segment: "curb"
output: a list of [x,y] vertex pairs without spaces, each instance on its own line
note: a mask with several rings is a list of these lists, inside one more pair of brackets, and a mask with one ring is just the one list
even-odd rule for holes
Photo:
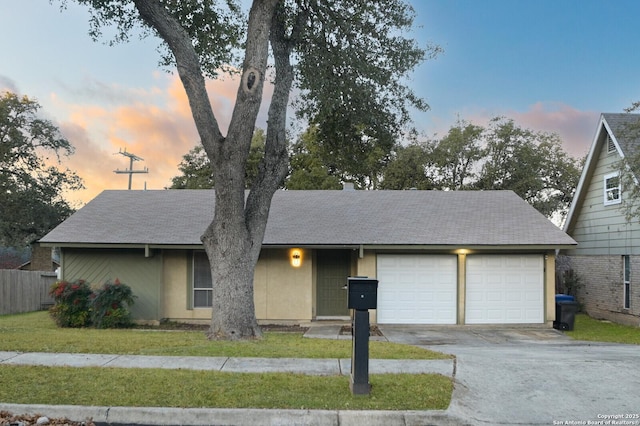
[[91,406],[4,404],[0,403],[0,410],[5,410],[15,414],[36,414],[45,415],[52,418],[63,417],[73,421],[80,422],[90,419],[98,425],[136,425],[141,426],[166,425],[201,426],[209,425],[230,426],[234,425],[259,426],[291,426],[306,425],[329,426],[360,426],[364,424],[368,426],[425,426],[429,425],[458,426],[467,424],[443,411],[436,410],[426,411],[378,411],[300,410],[240,409],[178,408],[148,407],[109,407]]

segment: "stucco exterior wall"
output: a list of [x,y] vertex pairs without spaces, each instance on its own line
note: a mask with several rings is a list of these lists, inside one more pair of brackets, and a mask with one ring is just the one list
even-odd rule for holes
[[630,304],[630,309],[624,309],[623,264],[622,256],[616,255],[609,256],[571,256],[572,266],[579,276],[581,285],[578,290],[577,295],[578,301],[581,305],[583,310],[590,316],[599,319],[605,319],[617,322],[636,326],[640,326],[640,292],[638,288],[640,281],[636,278],[640,276],[640,256],[630,256],[631,267]]
[[301,264],[298,268],[291,265],[291,249],[263,249],[256,268],[254,279],[254,299],[256,307],[256,317],[260,322],[273,323],[289,322],[299,320],[305,321],[313,319],[313,294],[312,290],[313,272],[313,258],[311,250],[302,250]]
[[[365,276],[371,278],[377,278],[377,255],[376,251],[372,250],[363,250],[363,256],[361,257],[357,254],[357,260],[355,265],[356,269],[353,275],[356,276]],[[369,319],[371,324],[377,324],[377,310],[369,310]]]
[[[284,323],[309,320],[313,319],[312,308],[313,304],[312,281],[313,260],[312,251],[302,250],[302,261],[300,267],[292,267],[291,262],[291,249],[263,249],[255,269],[254,282],[254,300],[257,320],[262,323]],[[192,308],[190,293],[191,257],[188,250],[166,250],[164,256],[163,276],[165,297],[163,304],[164,317],[172,320],[192,322],[205,322],[211,319],[211,308]]]
[[190,284],[192,269],[190,264],[191,258],[189,251],[185,250],[165,250],[163,255],[164,259],[163,270],[164,293],[163,306],[163,318],[179,321],[194,322],[208,322],[211,318],[211,308],[191,308]]
[[544,256],[544,283],[545,287],[544,291],[545,305],[545,322],[550,326],[556,318],[555,305],[556,282],[555,267],[555,254],[551,252]]

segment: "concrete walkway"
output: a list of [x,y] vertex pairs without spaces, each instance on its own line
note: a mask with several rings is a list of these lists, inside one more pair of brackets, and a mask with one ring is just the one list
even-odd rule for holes
[[[253,409],[181,409],[177,408],[53,406],[10,404],[0,403],[0,409],[15,413],[42,414],[51,417],[65,417],[79,422],[91,417],[96,424],[127,425],[318,425],[336,426],[363,425],[460,425],[465,423],[444,411],[351,411],[329,410],[275,410]],[[228,372],[265,373],[280,372],[317,375],[349,375],[351,367],[351,359],[252,358],[228,357],[180,357],[92,354],[0,352],[0,365],[23,365],[89,367],[186,369]],[[393,360],[371,359],[369,365],[370,374],[397,373],[419,374],[424,373],[435,373],[453,377],[455,373],[455,360]],[[304,337],[332,339],[351,339],[351,336],[340,335],[341,325],[319,325],[310,328]],[[385,338],[372,336],[371,340],[386,340]]]

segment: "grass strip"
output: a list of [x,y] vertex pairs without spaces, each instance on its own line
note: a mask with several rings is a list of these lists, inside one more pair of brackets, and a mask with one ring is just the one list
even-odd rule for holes
[[577,340],[606,342],[630,344],[640,344],[640,328],[632,326],[618,324],[607,321],[597,320],[583,314],[580,314],[575,316],[574,330],[564,332],[569,336]]
[[282,373],[256,374],[182,370],[54,367],[0,365],[0,401],[7,403],[32,404],[162,407],[205,408],[323,409],[338,410],[422,410],[445,409],[449,406],[453,385],[450,378],[434,374],[392,374],[370,375],[372,389],[370,397],[354,396],[350,393],[347,376],[311,376]]
[[[0,316],[0,351],[74,353],[92,353],[138,355],[195,356],[253,357],[274,358],[292,357],[297,358],[351,358],[352,340],[332,340],[303,338],[301,333],[277,332],[267,332],[262,340],[236,342],[222,341],[209,341],[203,332],[123,329],[74,329],[57,327],[46,312],[35,312],[25,314]],[[380,359],[446,359],[452,356],[411,346],[392,343],[370,341],[370,357]]]

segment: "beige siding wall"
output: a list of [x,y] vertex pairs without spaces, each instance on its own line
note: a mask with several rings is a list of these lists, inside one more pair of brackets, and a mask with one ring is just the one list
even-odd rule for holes
[[[640,254],[640,244],[636,244],[640,237],[640,225],[635,221],[631,224],[627,222],[620,208],[621,204],[604,206],[604,176],[614,171],[614,164],[621,159],[617,153],[607,153],[607,143],[601,143],[597,160],[597,165],[587,187],[586,194],[573,229],[570,235],[580,244],[574,249],[566,252],[570,255],[585,255]],[[621,198],[625,199],[624,192]]]
[[[302,250],[302,265],[295,269],[290,263],[290,249],[264,249],[256,266],[254,278],[254,300],[257,320],[264,323],[285,323],[295,321],[306,321],[312,319],[313,295],[312,289],[313,253],[308,250]],[[211,308],[190,308],[191,257],[188,251],[166,251],[164,255],[165,262],[163,270],[165,299],[164,306],[165,317],[176,321],[205,322],[211,318]]]
[[573,268],[578,274],[582,286],[578,289],[577,297],[584,311],[594,318],[605,319],[637,326],[640,325],[640,291],[636,277],[640,277],[640,256],[630,256],[631,268],[631,274],[630,309],[623,309],[624,304],[623,273],[623,261],[621,255],[613,255],[609,256],[572,256],[571,260]]
[[545,320],[548,325],[551,325],[556,318],[555,307],[556,281],[555,266],[555,254],[551,252],[544,256],[544,283],[545,287],[544,291],[545,305]]
[[175,321],[198,322],[208,322],[211,318],[211,308],[201,308],[191,309],[191,302],[190,288],[191,276],[191,256],[189,251],[185,250],[166,250],[164,253],[163,278],[164,284],[164,294],[163,307],[164,317]]
[[302,263],[300,267],[292,267],[290,259],[292,250],[286,249],[264,249],[261,254],[254,277],[254,285],[256,309],[256,315],[259,320],[267,322],[284,322],[300,320],[312,320],[313,296],[312,287],[313,275],[313,256],[311,250],[302,250]]

